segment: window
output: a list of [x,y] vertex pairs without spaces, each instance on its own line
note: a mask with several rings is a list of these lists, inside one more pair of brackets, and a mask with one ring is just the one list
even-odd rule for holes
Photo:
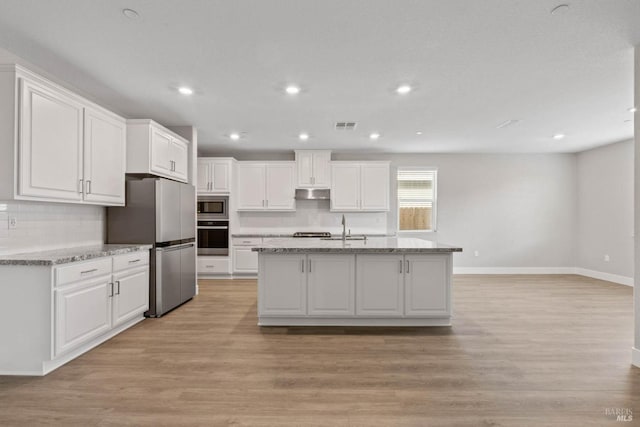
[[398,231],[435,231],[436,193],[436,180],[437,170],[432,168],[398,168],[397,179],[398,215]]

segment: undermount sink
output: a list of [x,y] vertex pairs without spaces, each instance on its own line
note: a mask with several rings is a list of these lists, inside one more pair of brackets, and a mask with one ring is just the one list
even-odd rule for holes
[[[366,240],[366,236],[348,236],[344,239],[347,240]],[[327,238],[323,238],[320,240],[343,240],[342,237],[328,237]]]

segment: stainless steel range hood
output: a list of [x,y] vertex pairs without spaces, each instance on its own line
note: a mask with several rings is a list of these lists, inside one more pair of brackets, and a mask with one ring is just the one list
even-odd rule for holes
[[295,189],[295,200],[330,200],[330,189]]

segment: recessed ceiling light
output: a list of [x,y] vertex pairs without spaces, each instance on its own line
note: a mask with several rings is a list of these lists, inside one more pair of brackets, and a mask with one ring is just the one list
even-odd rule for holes
[[300,133],[298,137],[299,137],[300,140],[305,141],[309,139],[309,134],[305,133]]
[[637,111],[637,107],[632,107],[628,109],[629,112],[634,113]]
[[550,13],[553,15],[557,15],[565,13],[569,10],[569,4],[560,4],[552,9]]
[[184,95],[192,95],[194,91],[191,88],[183,86],[178,88],[179,93],[183,94]]
[[375,132],[369,135],[369,138],[372,140],[376,140],[380,138],[380,134]]
[[295,95],[300,93],[300,89],[298,86],[294,85],[289,85],[285,88],[285,92],[290,95]]
[[139,18],[139,16],[138,12],[132,9],[130,9],[126,8],[122,10],[122,12],[124,16],[130,19],[135,19]]
[[566,135],[561,133],[558,133],[553,135],[553,139],[557,140],[561,140],[561,139],[565,138]]
[[404,84],[397,87],[396,92],[399,94],[403,94],[401,95],[408,94],[410,91],[411,93],[412,88],[410,85]]
[[422,131],[418,131],[417,130],[416,135],[421,135],[424,133]]
[[229,134],[229,138],[234,141],[236,141],[240,139],[240,134],[234,132],[234,133]]

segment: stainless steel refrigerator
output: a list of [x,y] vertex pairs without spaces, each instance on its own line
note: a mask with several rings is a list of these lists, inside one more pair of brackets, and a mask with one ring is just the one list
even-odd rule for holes
[[107,243],[145,243],[153,245],[150,256],[150,299],[149,310],[145,315],[149,317],[159,317],[192,298],[195,294],[196,287],[195,204],[195,188],[191,185],[160,178],[129,179],[126,184],[126,207],[107,207]]

